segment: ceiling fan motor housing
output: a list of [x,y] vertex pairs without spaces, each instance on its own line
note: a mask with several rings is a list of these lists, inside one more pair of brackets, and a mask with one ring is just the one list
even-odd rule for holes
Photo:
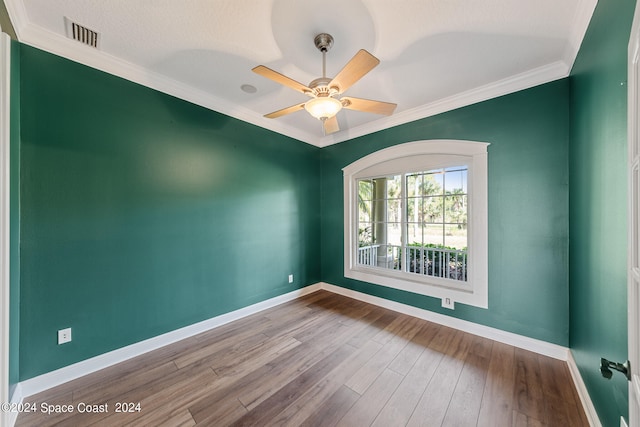
[[335,86],[328,87],[332,79],[330,78],[322,77],[315,79],[309,83],[308,87],[312,89],[312,95],[319,97],[326,97],[333,96],[339,93],[339,88]]
[[316,35],[314,39],[314,43],[317,49],[323,52],[328,52],[331,48],[333,44],[334,40],[330,34],[325,33],[321,33]]

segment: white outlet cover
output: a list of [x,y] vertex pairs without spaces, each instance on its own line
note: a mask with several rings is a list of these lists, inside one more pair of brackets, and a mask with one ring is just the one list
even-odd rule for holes
[[455,308],[455,303],[453,299],[449,297],[445,297],[441,299],[442,303],[442,307],[454,310]]
[[293,274],[290,274],[288,277],[288,279],[289,283],[293,283],[294,278]]
[[72,339],[72,335],[71,328],[65,328],[67,329],[59,330],[58,333],[58,345],[63,344],[71,341]]

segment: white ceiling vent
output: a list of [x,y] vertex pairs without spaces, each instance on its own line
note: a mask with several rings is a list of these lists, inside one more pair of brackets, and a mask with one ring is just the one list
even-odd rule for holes
[[84,44],[90,46],[94,48],[98,48],[99,38],[99,33],[75,22],[71,21],[68,17],[64,17],[66,33],[68,37]]

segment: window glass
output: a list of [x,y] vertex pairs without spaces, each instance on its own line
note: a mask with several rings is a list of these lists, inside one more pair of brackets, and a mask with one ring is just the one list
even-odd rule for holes
[[359,226],[358,246],[359,250],[358,262],[369,267],[398,270],[409,273],[431,275],[451,280],[466,281],[466,276],[467,246],[467,165],[358,180],[359,196],[358,210]]

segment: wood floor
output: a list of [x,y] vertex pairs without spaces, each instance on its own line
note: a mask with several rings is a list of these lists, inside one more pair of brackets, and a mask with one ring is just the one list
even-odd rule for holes
[[[18,426],[258,426],[465,426],[584,426],[588,425],[566,363],[324,291],[320,291],[138,357],[25,399],[25,403],[35,403],[36,412],[18,416]],[[42,414],[43,403],[47,405],[73,405],[74,413]],[[87,409],[109,412],[78,413]],[[116,412],[118,408],[134,412]]]

